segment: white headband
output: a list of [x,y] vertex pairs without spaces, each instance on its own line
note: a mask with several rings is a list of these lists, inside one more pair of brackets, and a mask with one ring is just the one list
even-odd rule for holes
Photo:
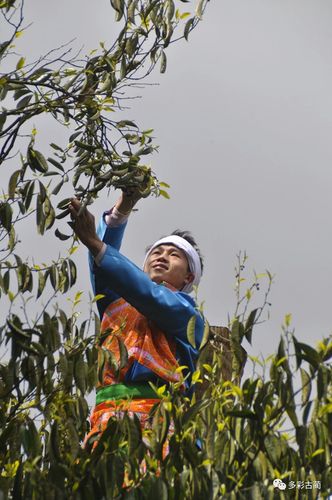
[[158,246],[165,244],[171,244],[184,251],[188,260],[189,267],[190,271],[194,274],[194,280],[191,282],[186,284],[181,291],[189,293],[193,290],[193,287],[198,285],[200,281],[202,273],[201,265],[199,256],[197,252],[193,246],[185,239],[177,235],[172,235],[162,238],[154,243],[149,250],[146,255],[144,260],[143,267],[144,268],[146,261],[152,250]]

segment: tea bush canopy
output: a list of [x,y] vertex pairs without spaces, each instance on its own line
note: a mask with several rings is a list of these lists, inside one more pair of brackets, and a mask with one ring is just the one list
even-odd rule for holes
[[[146,161],[156,150],[151,129],[142,130],[139,124],[126,116],[125,100],[154,71],[167,72],[168,48],[182,38],[188,41],[207,8],[207,0],[196,3],[186,0],[112,0],[110,4],[110,24],[114,17],[120,28],[113,43],[103,42],[93,53],[72,55],[67,45],[56,48],[34,61],[29,61],[29,54],[16,54],[15,44],[28,28],[24,23],[24,1],[0,0],[0,9],[6,35],[0,44],[0,96],[2,107],[0,118],[0,153],[2,188],[0,211],[0,288],[3,313],[0,325],[1,358],[0,365],[0,495],[4,498],[70,498],[74,499],[117,498],[199,499],[204,498],[314,498],[331,494],[332,398],[332,338],[323,339],[314,347],[299,341],[292,330],[289,315],[285,319],[277,353],[264,361],[255,358],[252,376],[241,376],[246,357],[241,346],[245,338],[249,342],[269,306],[269,293],[273,278],[272,274],[255,275],[252,284],[243,288],[243,278],[247,264],[247,255],[239,255],[236,276],[236,310],[228,325],[229,338],[221,342],[216,327],[213,338],[206,335],[198,368],[192,377],[198,391],[191,399],[182,394],[181,383],[156,388],[162,403],[153,412],[151,429],[142,430],[137,418],[125,415],[110,419],[106,430],[96,445],[81,446],[89,427],[87,395],[93,391],[100,375],[96,369],[100,335],[95,303],[100,297],[91,298],[90,311],[80,314],[81,292],[76,292],[69,313],[58,300],[74,290],[77,277],[75,258],[77,242],[67,224],[69,192],[79,196],[87,206],[106,190],[134,187],[145,197],[152,195],[168,197],[168,185],[160,181]],[[21,228],[28,223],[44,238],[55,235],[60,256],[45,263],[25,254]],[[48,148],[39,143],[36,122],[40,116],[64,128],[68,136],[65,144],[50,143]],[[266,286],[260,306],[252,309],[250,299],[259,292],[259,283]],[[169,450],[166,458],[161,451],[167,439]],[[274,485],[274,480],[281,480],[287,491]],[[30,303],[37,303],[37,314],[31,312]],[[123,350],[121,364],[127,355]]]

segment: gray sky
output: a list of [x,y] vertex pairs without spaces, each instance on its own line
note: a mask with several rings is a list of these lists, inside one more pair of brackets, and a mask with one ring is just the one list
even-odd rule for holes
[[[168,52],[168,67],[165,76],[156,72],[149,81],[159,83],[142,91],[142,99],[134,102],[126,117],[136,119],[143,129],[153,128],[160,151],[150,159],[157,176],[171,185],[171,200],[157,199],[142,200],[128,227],[122,251],[138,264],[142,262],[146,245],[176,228],[191,229],[205,257],[205,270],[198,297],[205,302],[205,313],[212,324],[227,324],[227,314],[234,311],[234,267],[237,253],[244,249],[250,257],[247,268],[262,272],[267,268],[276,275],[271,297],[271,319],[256,330],[251,354],[271,353],[277,344],[284,315],[291,312],[297,337],[312,344],[331,332],[331,205],[332,57],[332,3],[327,0],[211,0],[203,21],[192,34],[189,42],[176,43]],[[84,0],[59,1],[36,0],[26,3],[26,21],[35,23],[21,40],[16,49],[31,59],[51,48],[76,37],[75,47],[84,46],[84,52],[97,47],[100,40],[107,42],[112,40],[113,14],[107,1],[99,2],[91,9],[91,2]],[[38,135],[38,149],[67,135],[56,137],[55,123],[49,118]],[[84,248],[79,250],[77,260],[81,276],[78,288],[88,289],[88,280]],[[117,199],[114,193],[110,200],[101,200],[92,207],[96,216]],[[51,251],[44,237],[42,242],[46,254]],[[188,4],[180,3],[181,10],[185,11]]]

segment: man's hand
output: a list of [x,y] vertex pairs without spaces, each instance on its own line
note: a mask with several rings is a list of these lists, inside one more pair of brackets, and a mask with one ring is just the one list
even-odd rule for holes
[[140,191],[136,188],[129,188],[127,189],[122,191],[120,198],[118,200],[115,205],[117,209],[121,214],[125,215],[129,214],[141,197]]
[[75,233],[80,240],[91,252],[95,257],[100,252],[103,246],[102,242],[96,234],[95,219],[93,215],[86,208],[82,208],[80,201],[76,198],[72,198],[69,207],[70,212],[72,221],[73,221],[72,226]]
[[138,185],[122,188],[122,193],[115,206],[120,213],[124,215],[128,215],[136,204],[141,198],[146,198],[151,192],[154,183],[150,168],[146,166],[141,166],[140,169],[141,170],[140,174],[142,179]]

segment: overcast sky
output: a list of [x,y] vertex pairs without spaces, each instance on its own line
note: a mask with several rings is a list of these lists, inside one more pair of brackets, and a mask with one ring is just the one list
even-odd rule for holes
[[[271,353],[278,342],[284,315],[292,312],[297,338],[312,343],[331,333],[332,320],[331,271],[331,214],[332,152],[331,143],[332,121],[332,2],[324,0],[211,0],[202,22],[191,35],[190,41],[177,43],[168,51],[168,66],[165,76],[156,72],[149,81],[161,84],[141,91],[142,99],[134,102],[125,117],[135,119],[144,129],[152,128],[160,149],[150,160],[158,177],[171,185],[171,200],[153,199],[142,200],[128,227],[123,252],[139,264],[143,261],[145,246],[176,228],[188,229],[193,232],[205,257],[205,270],[198,297],[205,302],[205,312],[211,324],[227,324],[227,315],[234,311],[234,268],[237,252],[245,250],[249,256],[248,267],[262,273],[267,268],[276,276],[271,298],[271,319],[255,332],[251,354]],[[17,49],[30,59],[73,38],[77,47],[84,45],[84,52],[97,47],[100,40],[110,43],[114,31],[113,14],[108,1],[90,2],[86,0],[35,0],[26,4],[26,24],[33,20],[33,25],[20,41]],[[38,150],[54,140],[54,124],[49,117],[38,137]],[[79,289],[89,289],[84,248],[77,255],[80,276]],[[116,198],[114,193],[110,200],[103,199],[92,207],[95,215],[112,205]],[[47,237],[42,239],[45,251],[49,252]],[[188,4],[179,3],[183,12]]]

